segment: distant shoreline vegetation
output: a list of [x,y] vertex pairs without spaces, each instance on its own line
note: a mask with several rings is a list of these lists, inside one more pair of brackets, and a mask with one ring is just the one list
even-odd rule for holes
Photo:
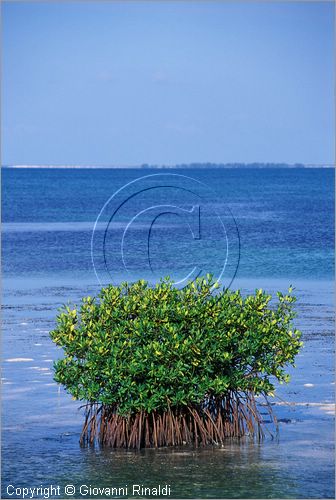
[[213,163],[209,162],[201,163],[194,163],[169,165],[161,164],[149,164],[145,163],[140,165],[41,165],[3,165],[3,168],[28,169],[99,169],[268,169],[287,168],[285,169],[302,168],[310,169],[319,168],[334,168],[336,165],[328,164],[307,164],[297,163],[293,164],[281,163]]

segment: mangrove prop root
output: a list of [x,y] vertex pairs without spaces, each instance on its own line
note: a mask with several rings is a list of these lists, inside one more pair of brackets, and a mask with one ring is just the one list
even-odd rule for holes
[[[245,394],[231,393],[222,399],[208,400],[202,405],[192,407],[188,406],[168,410],[164,412],[153,411],[149,413],[141,411],[134,415],[124,416],[119,415],[117,407],[95,403],[86,404],[86,415],[80,439],[81,446],[97,444],[114,448],[154,448],[166,446],[177,446],[189,444],[196,446],[205,446],[211,444],[223,444],[225,439],[229,437],[239,438],[247,435],[260,440],[264,437],[263,426],[263,420],[258,410],[253,392]],[[272,419],[276,424],[270,405],[268,410]]]

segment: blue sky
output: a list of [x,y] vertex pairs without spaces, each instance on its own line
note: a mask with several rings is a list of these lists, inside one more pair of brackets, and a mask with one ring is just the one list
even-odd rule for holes
[[197,162],[274,162],[332,163],[334,159],[333,44],[333,3],[299,3],[281,2],[237,3],[208,2],[37,2],[3,3],[2,164],[119,164],[128,165],[145,163],[166,164]]

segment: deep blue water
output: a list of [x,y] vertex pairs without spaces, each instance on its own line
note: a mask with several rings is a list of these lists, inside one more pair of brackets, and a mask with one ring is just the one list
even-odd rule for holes
[[[220,241],[219,228],[214,212],[218,213],[229,226],[230,255],[224,277],[232,277],[238,260],[238,243],[233,226],[233,219],[229,220],[229,208],[237,225],[240,243],[240,256],[237,277],[254,277],[325,279],[333,279],[334,225],[334,171],[330,169],[271,169],[153,170],[131,169],[3,169],[3,258],[5,275],[43,275],[47,273],[66,273],[90,275],[93,271],[90,248],[93,225],[102,207],[115,191],[139,177],[160,173],[184,175],[200,181],[210,188],[208,193],[202,190],[200,225],[203,234],[200,240],[193,238],[185,218],[173,213],[167,213],[158,218],[151,234],[150,246],[151,262],[156,277],[169,274],[177,280],[195,265],[203,272],[212,272],[217,276],[226,256],[224,241]],[[145,223],[146,215],[136,218],[125,239],[125,260],[130,273],[125,275],[125,269],[116,256],[120,254],[120,237],[118,224],[125,224],[140,211],[153,205],[168,204],[191,208],[195,203],[195,195],[181,191],[180,177],[172,177],[173,188],[152,190],[148,193],[139,193],[125,203],[108,229],[106,241],[107,265],[112,277],[137,277],[146,270],[145,241],[148,228]],[[109,206],[101,224],[104,231],[112,210]],[[119,201],[126,200],[131,188],[127,188],[119,195]],[[190,223],[197,226],[196,217],[190,217]],[[144,180],[139,185],[138,192],[147,184]],[[195,191],[193,181],[186,182],[189,186]],[[102,252],[98,240],[96,252]],[[148,213],[147,219],[156,215]]]

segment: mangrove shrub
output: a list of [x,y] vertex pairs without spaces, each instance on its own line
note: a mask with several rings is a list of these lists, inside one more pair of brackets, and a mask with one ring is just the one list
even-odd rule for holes
[[112,447],[152,447],[187,444],[204,445],[210,443],[222,443],[226,437],[259,436],[263,434],[262,418],[258,408],[256,397],[272,394],[275,381],[288,382],[285,366],[293,363],[300,346],[300,332],[292,327],[294,295],[278,293],[277,303],[270,305],[271,296],[258,289],[253,295],[244,297],[239,291],[215,291],[211,276],[190,283],[180,291],[167,279],[152,287],[145,281],[103,288],[97,298],[84,297],[79,308],[63,307],[57,318],[57,326],[51,333],[52,340],[64,349],[64,358],[55,362],[55,378],[74,398],[85,402],[86,416],[81,437],[81,444],[98,442]]

